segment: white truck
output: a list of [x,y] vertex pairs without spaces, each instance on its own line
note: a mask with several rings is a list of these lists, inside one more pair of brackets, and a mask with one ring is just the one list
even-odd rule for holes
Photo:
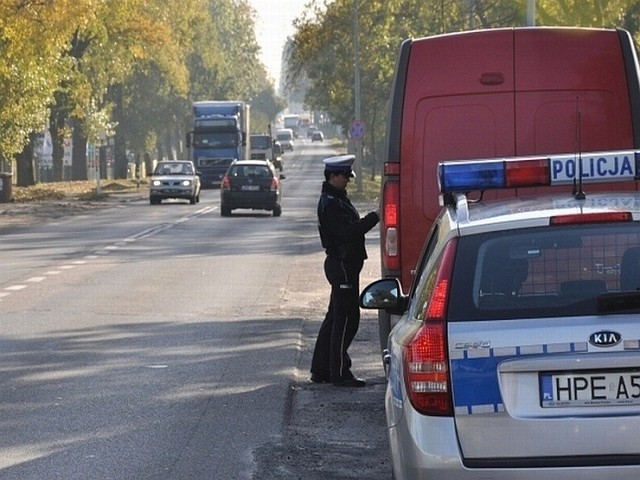
[[282,149],[279,142],[274,139],[270,134],[253,134],[250,136],[251,150],[251,159],[259,159],[271,161],[276,168],[281,171],[283,170],[283,166]]
[[291,129],[293,133],[294,138],[298,138],[298,132],[299,128],[300,116],[296,114],[288,114],[290,115],[285,115],[283,119],[284,123],[284,129]]

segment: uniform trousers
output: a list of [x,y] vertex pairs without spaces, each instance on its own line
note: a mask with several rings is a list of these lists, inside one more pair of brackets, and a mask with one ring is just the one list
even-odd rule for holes
[[338,382],[344,379],[353,377],[351,370],[351,359],[348,353],[348,349],[358,330],[360,318],[359,300],[359,276],[363,266],[363,260],[350,261],[331,256],[327,256],[324,263],[324,269],[326,277],[331,286],[331,294],[328,308],[318,334],[311,365],[312,374],[332,382]]

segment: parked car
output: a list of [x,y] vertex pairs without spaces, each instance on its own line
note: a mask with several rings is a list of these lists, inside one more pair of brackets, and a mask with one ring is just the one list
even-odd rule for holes
[[320,141],[320,142],[324,141],[324,137],[322,132],[318,130],[317,130],[313,132],[312,137],[312,142]]
[[221,216],[229,216],[234,209],[272,210],[273,216],[280,216],[282,212],[281,202],[282,198],[282,185],[281,180],[285,179],[284,175],[276,173],[274,165],[270,161],[252,160],[234,161],[228,169],[221,183]]
[[163,199],[185,199],[189,200],[191,204],[196,204],[200,200],[201,181],[198,173],[192,161],[161,161],[157,163],[150,180],[149,195],[150,204],[155,205],[160,204]]
[[[421,253],[409,294],[404,294],[399,278],[384,278],[364,288],[359,304],[402,316],[390,333],[385,359],[388,378],[385,401],[394,479],[577,479],[592,480],[610,478],[630,480],[640,478],[640,238],[640,193],[619,191],[584,195],[581,182],[633,180],[638,173],[635,159],[640,151],[602,153],[491,161],[441,162],[438,177],[445,206],[437,217]],[[477,192],[505,186],[518,186],[520,195],[527,185],[546,185],[565,184],[555,196],[471,202],[463,192]],[[575,180],[577,193],[571,194]]]

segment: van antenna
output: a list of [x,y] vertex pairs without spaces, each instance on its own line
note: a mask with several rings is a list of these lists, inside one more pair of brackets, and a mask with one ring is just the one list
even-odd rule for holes
[[578,200],[584,200],[586,196],[583,190],[582,181],[583,168],[582,164],[581,147],[581,113],[579,107],[579,97],[576,97],[576,144],[575,148],[577,153],[577,182],[575,178],[574,181],[573,195]]

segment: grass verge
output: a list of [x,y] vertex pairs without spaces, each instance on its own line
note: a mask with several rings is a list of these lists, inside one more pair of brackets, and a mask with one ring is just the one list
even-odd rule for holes
[[12,200],[19,203],[25,203],[52,200],[67,200],[72,199],[89,201],[104,199],[107,195],[122,193],[134,193],[146,187],[146,181],[139,183],[135,180],[125,180],[101,180],[99,190],[96,181],[70,181],[43,183],[39,183],[35,185],[26,187],[12,186]]

